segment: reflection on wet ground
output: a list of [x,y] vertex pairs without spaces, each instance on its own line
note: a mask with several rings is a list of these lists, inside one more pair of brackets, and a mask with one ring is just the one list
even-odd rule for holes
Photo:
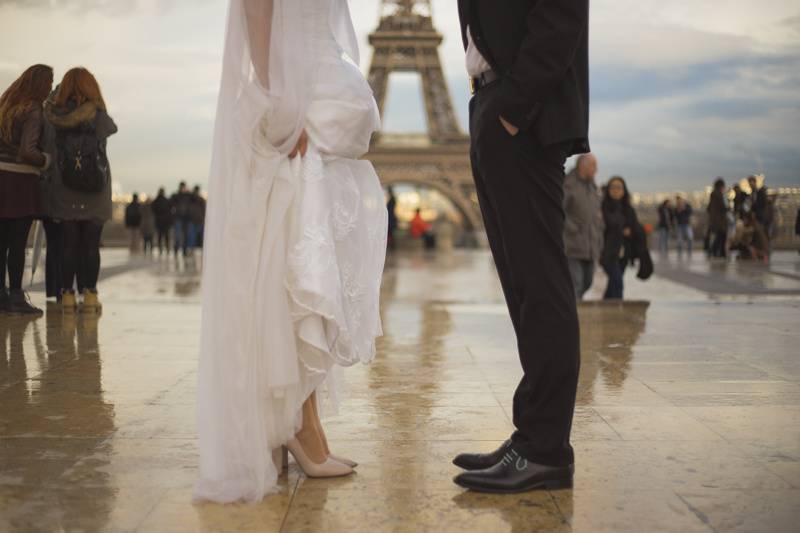
[[[573,435],[577,457],[575,490],[496,496],[464,492],[449,481],[457,471],[449,462],[457,451],[491,449],[511,433],[511,398],[520,374],[513,337],[489,255],[483,251],[434,256],[406,254],[389,259],[383,287],[384,336],[375,363],[347,370],[350,393],[339,414],[326,422],[334,449],[359,460],[358,475],[336,480],[308,480],[293,466],[283,491],[255,505],[190,504],[197,452],[194,403],[199,312],[199,275],[195,269],[177,269],[166,260],[144,268],[123,268],[101,283],[105,313],[67,318],[52,309],[39,321],[0,315],[0,531],[198,531],[618,531],[791,531],[800,517],[800,360],[798,356],[800,298],[790,296],[718,296],[657,276],[646,284],[626,277],[628,303],[581,305],[582,369]],[[747,284],[751,279],[732,268],[735,283]],[[701,261],[689,269],[704,276]],[[787,255],[783,270],[795,269]],[[602,292],[602,276],[592,294]]]
[[759,261],[741,261],[730,259],[716,259],[709,261],[703,253],[697,252],[691,258],[678,256],[673,253],[668,256],[657,256],[656,270],[661,276],[676,282],[687,284],[699,290],[721,294],[759,294],[800,296],[800,262],[795,251],[780,251],[774,253],[769,264],[765,264]]

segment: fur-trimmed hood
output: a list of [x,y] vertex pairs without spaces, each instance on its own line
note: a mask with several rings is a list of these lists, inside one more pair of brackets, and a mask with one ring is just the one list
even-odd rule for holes
[[105,110],[99,108],[92,102],[86,102],[79,106],[70,105],[64,106],[56,106],[51,96],[44,105],[44,115],[47,121],[57,130],[67,130],[83,126],[90,126],[95,132],[98,138],[105,139],[117,132],[117,126]]
[[49,100],[45,103],[44,110],[46,119],[58,129],[69,129],[77,127],[81,125],[92,124],[97,116],[98,112],[97,106],[92,102],[87,102],[77,107],[62,107],[58,106],[53,102]]

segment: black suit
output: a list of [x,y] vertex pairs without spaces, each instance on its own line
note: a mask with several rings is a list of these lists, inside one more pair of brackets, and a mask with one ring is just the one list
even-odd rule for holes
[[588,152],[589,75],[588,70],[588,0],[458,0],[463,44],[467,47],[466,26],[470,25],[475,45],[497,74],[501,76],[498,106],[504,119],[523,130],[530,130],[544,146],[563,141],[574,141],[569,154]]
[[[588,0],[458,0],[463,34],[468,24],[476,46],[501,79],[478,91],[470,103],[471,163],[486,230],[515,332],[524,375],[514,396],[514,423],[517,429],[512,438],[517,452],[536,463],[558,466],[571,464],[575,459],[569,442],[579,369],[579,331],[574,290],[563,246],[563,187],[565,158],[574,153],[588,151]],[[521,130],[512,137],[499,122],[500,115]]]

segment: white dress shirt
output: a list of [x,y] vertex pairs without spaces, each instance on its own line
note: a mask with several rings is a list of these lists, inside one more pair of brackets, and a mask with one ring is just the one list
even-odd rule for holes
[[467,32],[466,30],[468,44],[466,52],[466,70],[470,77],[476,77],[485,72],[491,69],[491,67],[474,44],[469,26],[467,26]]

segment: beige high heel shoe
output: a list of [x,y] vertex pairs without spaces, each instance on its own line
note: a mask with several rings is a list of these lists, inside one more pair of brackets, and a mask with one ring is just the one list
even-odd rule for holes
[[354,472],[352,468],[329,457],[322,463],[315,463],[305,452],[297,439],[292,439],[286,443],[288,450],[292,455],[307,477],[317,478],[339,477],[349,475]]
[[315,396],[316,392],[313,392],[310,398],[310,405],[313,416],[313,423],[314,423],[318,434],[321,440],[325,452],[329,458],[340,463],[352,468],[358,467],[358,463],[350,459],[332,454],[330,451],[325,433],[321,425],[319,414],[317,408],[317,404]]
[[358,466],[358,463],[352,460],[332,454],[328,454],[328,457],[333,460],[338,462],[351,468],[354,468]]

